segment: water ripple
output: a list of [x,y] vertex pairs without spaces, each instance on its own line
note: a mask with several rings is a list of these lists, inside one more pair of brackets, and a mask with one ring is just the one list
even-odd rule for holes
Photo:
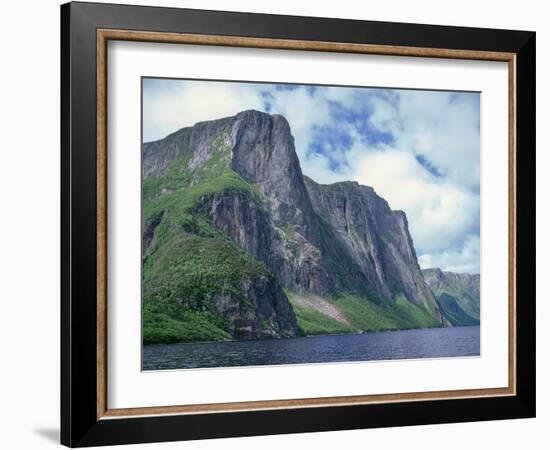
[[178,369],[295,364],[331,362],[387,360],[468,356],[478,356],[480,352],[480,333],[479,326],[464,327],[405,330],[342,335],[329,335],[288,339],[275,339],[269,340],[189,343],[162,345],[148,345],[143,347],[143,370]]

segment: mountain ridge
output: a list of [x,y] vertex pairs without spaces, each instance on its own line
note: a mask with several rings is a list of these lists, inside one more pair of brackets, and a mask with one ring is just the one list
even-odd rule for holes
[[453,325],[479,325],[480,321],[480,274],[458,273],[449,271],[445,271],[438,268],[429,268],[423,270],[424,278],[434,294],[438,299],[447,316]]
[[[144,311],[148,310],[147,325],[152,332],[149,341],[178,340],[177,331],[172,337],[160,338],[152,336],[160,333],[155,322],[157,315],[178,316],[178,308],[201,313],[223,333],[237,339],[292,336],[305,334],[299,316],[288,297],[304,294],[321,296],[335,302],[353,298],[367,303],[392,319],[387,322],[389,327],[446,326],[452,325],[420,271],[405,212],[395,211],[370,187],[351,182],[322,185],[303,175],[288,121],[282,116],[248,110],[231,117],[198,123],[194,126],[181,129],[163,139],[143,144],[143,205]],[[246,267],[260,265],[266,271],[250,270],[250,278],[241,279],[234,273],[229,284],[213,282],[217,275],[208,271],[206,276],[168,248],[179,235],[180,239],[202,239],[204,245],[226,245]],[[244,290],[244,286],[256,286],[258,277],[268,277],[273,288],[257,295]],[[214,266],[223,259],[218,253],[212,262]],[[163,270],[174,275],[166,279],[160,276]],[[182,281],[199,286],[192,291]],[[257,299],[245,308],[248,296]],[[220,262],[218,269],[223,273],[229,272]],[[277,310],[288,312],[278,317]]]

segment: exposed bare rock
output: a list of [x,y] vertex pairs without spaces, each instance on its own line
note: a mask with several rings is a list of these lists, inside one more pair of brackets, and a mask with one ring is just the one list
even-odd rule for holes
[[[157,180],[148,191],[148,201],[157,201],[168,206],[145,220],[144,247],[154,247],[156,230],[170,227],[172,233],[186,232],[199,233],[198,218],[203,218],[254,260],[263,262],[273,276],[272,280],[254,279],[240,285],[239,296],[249,298],[253,307],[240,314],[232,296],[213,292],[215,308],[220,317],[231,316],[227,330],[234,338],[283,337],[296,335],[296,320],[283,289],[328,297],[340,293],[352,294],[382,306],[391,304],[400,297],[425,311],[440,325],[450,325],[437,300],[426,283],[418,264],[405,213],[401,211],[392,211],[389,205],[369,187],[350,182],[320,185],[302,174],[289,124],[284,117],[250,110],[242,112],[235,116],[201,123],[178,131],[161,140],[143,145],[143,180]],[[183,217],[177,203],[170,202],[186,190],[200,188],[204,193],[190,199],[184,196],[186,207]],[[149,250],[146,257],[154,257],[155,250]],[[234,180],[225,184],[216,178]],[[184,225],[177,225],[186,217]]]
[[438,299],[443,309],[451,322],[455,325],[475,325],[480,323],[480,274],[456,273],[441,270],[437,268],[432,268],[423,270],[423,274],[426,281]]

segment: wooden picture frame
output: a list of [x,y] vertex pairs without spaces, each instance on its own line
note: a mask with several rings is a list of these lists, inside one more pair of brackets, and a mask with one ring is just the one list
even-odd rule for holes
[[[533,417],[535,413],[535,33],[529,32],[240,13],[85,3],[76,2],[61,6],[61,202],[62,206],[61,253],[61,442],[68,447],[317,431]],[[107,43],[113,40],[352,53],[505,61],[509,69],[509,315],[509,382],[506,388],[259,401],[121,409],[109,409],[107,402],[107,309],[106,305],[107,255],[107,119],[106,115],[107,77]]]

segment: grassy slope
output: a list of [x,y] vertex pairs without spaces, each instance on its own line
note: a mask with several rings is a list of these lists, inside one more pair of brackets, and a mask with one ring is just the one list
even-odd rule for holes
[[[452,324],[456,326],[479,325],[480,321],[480,301],[479,297],[473,296],[469,289],[469,285],[464,285],[460,282],[445,283],[434,288],[434,292],[439,302]],[[426,271],[430,276],[434,269],[427,269]]]
[[[215,293],[228,288],[227,281],[235,289],[248,275],[268,273],[264,265],[252,259],[234,245],[194,209],[201,197],[225,191],[239,192],[259,201],[256,187],[244,181],[238,174],[227,168],[221,170],[213,163],[208,171],[204,171],[198,183],[191,188],[181,188],[157,197],[161,189],[173,189],[177,184],[174,179],[183,184],[191,178],[181,167],[184,163],[177,160],[164,178],[148,180],[144,187],[143,219],[145,224],[164,210],[164,215],[155,233],[154,249],[145,257],[144,270],[143,343],[163,343],[230,339],[229,334],[224,329],[223,320],[205,308],[204,296],[208,293]],[[384,306],[353,295],[340,295],[330,299],[349,319],[350,326],[340,322],[314,309],[293,304],[300,328],[306,334],[312,335],[408,328],[420,328],[437,326],[436,322],[424,311],[399,297],[392,306]]]
[[325,299],[337,307],[348,318],[348,325],[324,314],[315,308],[305,307],[296,301],[297,293],[288,293],[298,320],[298,325],[305,334],[324,334],[366,331],[375,331],[397,329],[435,327],[440,326],[427,312],[400,297],[393,304],[386,306],[382,306],[356,296],[345,294]]
[[220,340],[231,338],[226,331],[224,319],[217,316],[210,301],[211,297],[221,293],[238,298],[244,311],[250,306],[242,295],[240,288],[243,281],[251,277],[269,275],[264,265],[252,259],[222,236],[214,234],[210,236],[179,232],[176,236],[170,239],[155,252],[144,264],[143,327],[143,343],[159,343]]
[[[239,295],[238,287],[247,276],[270,275],[263,263],[254,260],[237,247],[194,209],[201,197],[226,191],[239,192],[261,203],[257,187],[245,181],[228,166],[226,158],[228,149],[224,147],[224,135],[214,139],[210,144],[214,156],[199,169],[193,171],[187,170],[188,160],[185,154],[174,162],[163,177],[149,177],[143,180],[143,201],[142,218],[144,226],[161,217],[155,236],[144,257],[143,270],[143,340],[144,344],[220,340],[229,339],[223,318],[218,317],[207,300],[209,295],[224,292]],[[298,305],[291,299],[301,330],[306,334],[325,334],[405,328],[419,328],[437,326],[434,320],[424,311],[401,298],[397,299],[390,307],[379,299],[368,301],[355,295],[332,296],[329,300],[345,314],[349,324],[345,324],[314,309]],[[342,271],[345,280],[352,266],[344,255],[340,255],[341,267],[332,267],[336,271]],[[340,250],[327,239],[325,251],[336,254]],[[247,299],[240,299],[245,305]]]
[[465,302],[460,302],[456,296],[445,292],[438,295],[438,300],[452,324],[456,326],[473,325],[479,325],[479,313],[472,309],[463,307]]
[[[450,295],[454,297],[460,307],[465,314],[479,323],[480,315],[480,309],[479,311],[480,304],[479,299],[472,299],[469,295],[465,295],[449,293]],[[447,292],[442,292],[441,296]]]
[[453,289],[442,289],[435,294],[444,311],[453,325],[458,326],[479,325],[480,321],[479,304],[479,299],[476,300],[472,298],[467,294]]
[[319,311],[313,308],[303,306],[296,303],[291,296],[288,296],[292,305],[297,319],[298,325],[303,334],[307,335],[330,334],[337,334],[353,332],[357,331],[346,324],[326,315]]
[[[188,171],[185,157],[176,160],[163,177],[149,177],[144,180],[142,218],[144,227],[159,217],[163,217],[155,230],[155,236],[144,256],[143,269],[143,340],[145,344],[229,339],[224,320],[216,315],[208,301],[209,296],[222,293],[240,296],[240,284],[249,277],[261,275],[270,276],[264,264],[253,259],[235,245],[195,210],[201,197],[227,191],[238,192],[258,201],[257,188],[243,180],[238,174],[231,170],[224,158],[223,139],[217,138],[211,144],[214,155],[200,170]],[[243,308],[248,300],[242,297]]]

